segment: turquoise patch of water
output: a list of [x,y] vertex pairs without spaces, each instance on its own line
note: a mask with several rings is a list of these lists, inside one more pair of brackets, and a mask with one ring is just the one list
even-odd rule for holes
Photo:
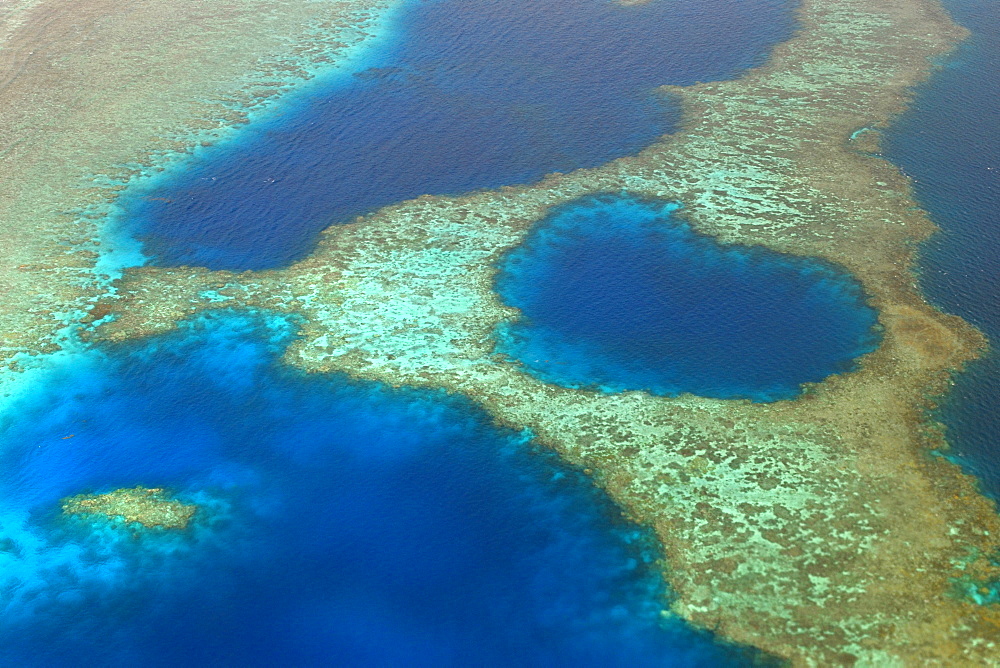
[[[529,435],[498,429],[470,402],[438,392],[396,390],[339,376],[305,375],[281,365],[276,359],[291,337],[291,324],[278,319],[219,312],[196,319],[169,336],[84,354],[15,404],[0,429],[0,664],[13,666],[144,665],[273,666],[277,665],[538,666],[745,666],[757,655],[722,644],[662,612],[669,604],[654,542],[647,531],[623,521],[616,507],[581,474],[531,443]],[[202,507],[188,532],[131,530],[90,518],[65,518],[58,509],[62,496],[134,485],[169,488],[179,499]]]

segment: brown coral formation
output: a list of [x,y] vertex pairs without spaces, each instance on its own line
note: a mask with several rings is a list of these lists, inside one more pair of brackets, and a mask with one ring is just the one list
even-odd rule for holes
[[134,488],[122,488],[103,494],[83,494],[64,499],[61,504],[63,513],[67,515],[101,515],[113,520],[119,519],[127,524],[138,524],[147,528],[186,529],[197,511],[197,506],[193,504],[186,504],[172,498],[162,488],[146,488],[138,486]]

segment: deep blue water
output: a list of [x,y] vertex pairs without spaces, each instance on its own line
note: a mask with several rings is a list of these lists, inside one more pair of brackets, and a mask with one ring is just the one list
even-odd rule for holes
[[574,387],[597,386],[607,391],[646,390],[667,396],[687,392],[704,396],[769,401],[796,396],[802,384],[855,368],[855,358],[877,347],[876,312],[867,305],[858,281],[826,264],[779,254],[759,247],[724,246],[693,231],[673,214],[675,204],[608,195],[585,198],[556,209],[536,226],[524,244],[503,258],[495,285],[504,302],[521,310],[524,318],[498,332],[498,348],[547,381]]
[[972,31],[972,37],[944,61],[944,67],[918,89],[912,108],[891,126],[884,143],[885,154],[915,179],[916,196],[943,230],[923,245],[920,261],[922,290],[943,310],[960,315],[983,330],[992,340],[992,352],[956,378],[956,386],[945,400],[941,414],[947,426],[954,453],[982,477],[984,489],[1000,499],[1000,347],[1000,68],[1000,5],[986,0],[944,0],[953,17]]
[[[661,619],[663,583],[653,562],[658,555],[648,534],[622,520],[616,507],[581,474],[565,468],[552,453],[535,449],[525,435],[500,430],[468,402],[436,393],[389,389],[336,376],[303,376],[275,361],[289,337],[287,323],[243,315],[210,313],[169,336],[80,358],[18,407],[17,418],[2,425],[4,448],[0,454],[0,526],[9,538],[0,547],[0,666],[704,666],[747,665],[753,656],[723,647],[675,620]],[[187,532],[135,532],[59,515],[58,502],[64,495],[138,484],[172,487],[180,498],[204,504],[195,527]]]
[[653,91],[655,86],[728,78],[765,59],[770,46],[790,36],[792,0],[663,0],[628,9],[608,0],[409,0],[401,17],[367,64],[372,66],[346,82],[341,77],[316,86],[283,105],[279,114],[252,122],[232,140],[198,153],[195,159],[130,191],[123,200],[128,228],[145,242],[144,251],[161,265],[197,264],[219,269],[259,269],[285,265],[310,252],[321,229],[388,204],[427,194],[453,194],[537,180],[547,173],[593,166],[636,152],[672,128],[676,115],[671,103]]

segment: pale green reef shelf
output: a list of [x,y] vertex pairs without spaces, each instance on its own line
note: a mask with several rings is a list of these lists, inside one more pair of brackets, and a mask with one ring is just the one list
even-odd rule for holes
[[[1000,665],[1000,609],[976,604],[955,584],[995,580],[1000,523],[994,506],[956,466],[927,452],[945,446],[941,431],[927,416],[930,398],[946,390],[951,373],[985,346],[983,338],[966,323],[930,308],[916,289],[911,271],[913,248],[934,230],[896,167],[877,157],[878,130],[905,106],[909,89],[931,72],[930,59],[948,51],[964,34],[933,0],[804,0],[799,10],[800,31],[764,65],[733,81],[664,90],[683,104],[684,126],[637,155],[599,168],[549,176],[539,184],[453,197],[421,197],[327,231],[312,256],[286,269],[237,274],[190,268],[129,270],[83,320],[89,337],[113,342],[163,332],[202,309],[254,308],[292,314],[301,322],[300,336],[283,357],[287,364],[312,372],[341,372],[390,384],[441,388],[473,398],[503,424],[527,429],[570,462],[589,471],[632,518],[653,528],[665,547],[665,574],[676,593],[673,611],[694,623],[804,666]],[[588,193],[623,192],[681,202],[683,215],[698,231],[731,243],[754,244],[838,262],[861,280],[884,327],[882,346],[862,359],[860,370],[813,385],[795,401],[760,404],[695,397],[663,398],[637,392],[610,395],[546,385],[493,352],[492,330],[518,314],[500,303],[492,289],[494,265],[552,207]]]

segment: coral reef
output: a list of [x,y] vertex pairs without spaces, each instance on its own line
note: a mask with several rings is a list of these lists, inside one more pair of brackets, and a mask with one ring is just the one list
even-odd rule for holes
[[[666,573],[677,594],[674,610],[693,622],[803,665],[995,665],[1000,647],[1000,616],[955,591],[959,577],[996,578],[997,567],[984,556],[995,552],[1000,526],[993,504],[978,493],[975,480],[927,450],[945,445],[927,415],[929,397],[946,390],[951,373],[981,350],[984,338],[966,323],[927,306],[911,275],[914,247],[935,228],[913,201],[907,179],[877,154],[877,131],[905,106],[909,88],[930,73],[930,58],[948,51],[964,34],[931,0],[804,0],[797,36],[776,48],[769,62],[736,80],[663,90],[683,104],[683,128],[640,153],[595,169],[551,175],[538,184],[452,197],[420,197],[328,231],[311,257],[286,269],[242,274],[147,267],[128,272],[113,305],[115,316],[97,334],[109,342],[161,332],[200,310],[223,307],[272,309],[301,317],[300,337],[286,352],[285,362],[313,372],[340,371],[397,385],[438,386],[476,399],[502,423],[531,430],[537,438],[592,474],[635,520],[652,525],[666,549]],[[546,385],[494,353],[493,328],[518,316],[492,292],[495,264],[551,207],[588,194],[623,192],[681,202],[682,214],[694,228],[721,240],[823,258],[846,268],[861,281],[885,331],[881,347],[861,359],[861,369],[811,386],[798,399],[765,404],[694,397],[662,398],[639,392],[611,395]]]
[[128,524],[137,523],[147,528],[160,527],[168,529],[186,529],[197,511],[197,506],[193,504],[186,504],[172,498],[163,489],[138,487],[132,488],[122,488],[103,494],[83,494],[67,498],[62,501],[62,512],[67,515],[102,515],[113,520],[119,518]]
[[[94,79],[43,85],[46,69],[25,75],[9,101],[85,90],[77,100],[35,100],[10,127],[30,129],[4,138],[0,159],[12,167],[4,186],[19,192],[0,212],[9,225],[6,283],[7,360],[59,345],[54,331],[74,318],[86,328],[101,319],[95,337],[115,342],[162,332],[198,311],[223,307],[267,309],[294,314],[301,322],[300,338],[285,353],[285,362],[312,372],[339,371],[396,385],[433,386],[470,396],[504,424],[531,430],[538,440],[592,473],[632,518],[653,527],[665,547],[667,576],[676,592],[674,611],[697,624],[803,665],[1000,665],[1000,613],[962,593],[961,583],[995,581],[1000,519],[973,479],[928,450],[946,445],[927,415],[931,396],[946,391],[951,374],[985,345],[975,329],[926,305],[910,271],[915,246],[935,229],[915,204],[906,177],[878,155],[877,131],[905,106],[909,88],[929,75],[931,62],[964,35],[933,0],[803,0],[797,36],[776,48],[769,62],[736,80],[665,89],[684,107],[683,127],[640,153],[594,169],[551,175],[538,184],[450,197],[425,197],[391,206],[351,224],[329,228],[312,256],[286,269],[242,274],[147,267],[131,270],[109,290],[95,273],[97,216],[81,219],[64,202],[105,201],[107,189],[68,193],[84,170],[120,163],[118,187],[170,145],[174,125],[159,129],[161,116],[182,124],[209,117],[216,127],[242,117],[182,108],[188,99],[226,97],[222,82],[258,65],[235,46],[203,69],[215,77],[202,80],[186,72],[187,63],[206,55],[159,52],[177,33],[127,40],[165,68],[156,75],[134,72],[106,108],[89,108],[91,96],[122,70],[115,57],[82,68],[73,51],[72,21],[57,18],[39,35],[24,35],[54,54],[41,61],[25,48],[0,51],[0,59],[22,58],[21,71],[52,62]],[[588,194],[622,192],[680,202],[690,225],[725,242],[755,245],[836,262],[860,279],[884,327],[882,346],[862,359],[860,370],[812,385],[796,400],[764,404],[686,396],[667,398],[634,392],[610,395],[545,385],[494,352],[492,331],[517,316],[493,292],[494,265],[551,207]],[[265,35],[305,31],[272,22],[301,19],[251,1],[231,10],[246,19],[246,53],[290,51]],[[176,30],[229,30],[240,22],[197,5],[211,16],[179,17]],[[57,132],[38,139],[57,108],[77,110],[58,122],[76,133],[73,143]],[[98,37],[114,42],[123,36],[113,23],[99,25]],[[194,5],[170,5],[175,12],[197,12]],[[303,12],[327,3],[301,3]]]

